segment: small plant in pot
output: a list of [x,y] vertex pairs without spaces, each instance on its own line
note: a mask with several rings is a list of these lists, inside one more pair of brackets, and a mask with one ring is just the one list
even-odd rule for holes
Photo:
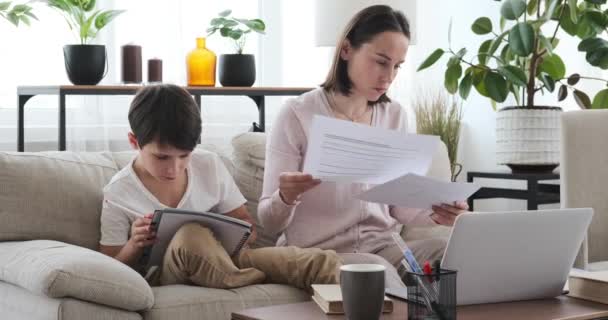
[[232,10],[225,10],[210,22],[210,26],[207,30],[208,37],[213,34],[219,32],[221,36],[229,39],[234,45],[236,50],[236,54],[222,54],[219,58],[219,81],[224,86],[252,86],[255,81],[255,57],[251,54],[243,54],[244,49],[247,37],[252,31],[261,34],[265,34],[265,23],[260,19],[240,19],[231,16]]
[[[435,50],[419,67],[419,71],[431,66],[445,55],[450,55],[446,66],[444,86],[451,93],[458,93],[466,100],[472,88],[485,97],[489,98],[493,106],[506,100],[511,93],[518,105],[503,107],[497,113],[497,163],[509,165],[513,171],[551,171],[559,164],[560,124],[561,107],[555,106],[540,106],[535,103],[535,96],[557,90],[558,101],[563,101],[570,91],[578,105],[584,108],[608,108],[608,88],[597,92],[593,99],[579,88],[581,80],[597,80],[607,82],[603,79],[583,76],[576,72],[567,74],[565,62],[556,51],[561,36],[572,36],[578,38],[578,50],[584,54],[587,62],[592,66],[608,70],[608,42],[601,37],[608,32],[608,7],[605,0],[506,0],[496,4],[500,14],[500,25],[495,27],[489,17],[481,17],[475,20],[471,28],[474,33],[482,36],[491,35],[479,47],[470,59],[464,58],[468,51],[465,47],[455,52],[452,48]],[[448,37],[450,43],[451,25]]]
[[413,102],[413,107],[416,119],[416,133],[421,134],[434,135],[439,136],[441,140],[446,146],[451,169],[451,181],[455,182],[462,169],[462,165],[457,162],[458,143],[459,143],[461,123],[463,114],[461,105],[455,95],[450,96],[446,91],[438,89],[439,90],[417,90],[417,92],[422,92],[422,94],[417,95]]
[[81,44],[65,45],[63,49],[64,55],[65,65],[69,80],[76,85],[95,85],[101,81],[105,75],[107,67],[107,53],[104,45],[88,44],[97,37],[98,32],[102,29],[124,10],[95,10],[96,0],[48,0],[48,5],[62,13],[70,29],[76,33]]

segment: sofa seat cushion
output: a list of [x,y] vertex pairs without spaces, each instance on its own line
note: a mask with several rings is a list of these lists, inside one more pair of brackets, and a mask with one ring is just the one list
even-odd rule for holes
[[101,253],[84,248],[56,241],[38,240],[39,241],[7,242],[0,243],[0,280],[23,288],[33,293],[55,298],[71,297],[130,311],[137,311],[151,308],[154,303],[154,298],[151,287],[139,274],[129,267]]
[[79,300],[71,298],[66,298],[56,299],[32,293],[22,288],[0,281],[0,318],[4,320],[15,319],[40,320],[67,320],[76,319],[99,320],[142,320],[141,315],[135,312],[131,312],[108,307]]
[[274,284],[261,284],[228,290],[220,289],[213,289],[193,286],[177,285],[154,287],[155,303],[152,309],[144,312],[144,319],[150,320],[173,319],[189,320],[194,319],[229,319],[232,312],[238,311],[249,308],[280,304],[295,303],[311,300],[305,292],[290,286]]

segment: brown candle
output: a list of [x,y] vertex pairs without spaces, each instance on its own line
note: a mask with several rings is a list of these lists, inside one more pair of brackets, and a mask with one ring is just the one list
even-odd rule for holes
[[141,46],[129,44],[122,46],[122,83],[142,83],[142,51]]
[[162,60],[157,58],[153,58],[148,60],[148,81],[149,83],[158,82],[162,82]]

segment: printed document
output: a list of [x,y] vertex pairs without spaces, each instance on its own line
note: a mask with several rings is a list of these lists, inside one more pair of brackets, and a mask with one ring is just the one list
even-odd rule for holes
[[360,183],[375,184],[378,185],[355,197],[361,200],[411,208],[431,208],[432,204],[449,203],[464,200],[480,188],[472,183],[452,183],[426,177],[433,157],[440,141],[438,136],[409,134],[316,115],[313,119],[303,171],[323,181],[350,183]]
[[439,141],[438,136],[408,134],[398,131],[372,127],[365,125],[316,115],[313,119],[303,171],[324,181],[380,184],[408,173],[425,175],[430,167],[433,155],[437,148]]
[[408,174],[374,187],[354,197],[366,201],[380,203],[404,207],[413,208],[430,209],[432,205],[444,203],[450,204],[456,201],[462,201],[466,199],[478,190],[480,187],[472,183],[447,182],[432,178],[412,174]]

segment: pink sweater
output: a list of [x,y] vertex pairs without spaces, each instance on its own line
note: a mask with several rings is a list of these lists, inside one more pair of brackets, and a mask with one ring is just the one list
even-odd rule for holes
[[[303,194],[299,202],[294,205],[288,205],[282,201],[278,191],[279,175],[283,172],[301,171],[307,150],[307,143],[313,115],[333,116],[322,88],[318,88],[286,102],[274,123],[267,145],[263,191],[258,208],[258,217],[267,232],[283,233],[276,245],[293,245],[301,247],[316,247],[324,249],[333,249],[339,252],[374,252],[392,243],[391,232],[396,231],[399,224],[416,225],[435,225],[427,210],[403,208],[361,201],[352,196],[370,188],[367,184],[347,184],[324,182]],[[372,117],[373,126],[406,132],[407,124],[405,110],[396,102],[374,106]]]

